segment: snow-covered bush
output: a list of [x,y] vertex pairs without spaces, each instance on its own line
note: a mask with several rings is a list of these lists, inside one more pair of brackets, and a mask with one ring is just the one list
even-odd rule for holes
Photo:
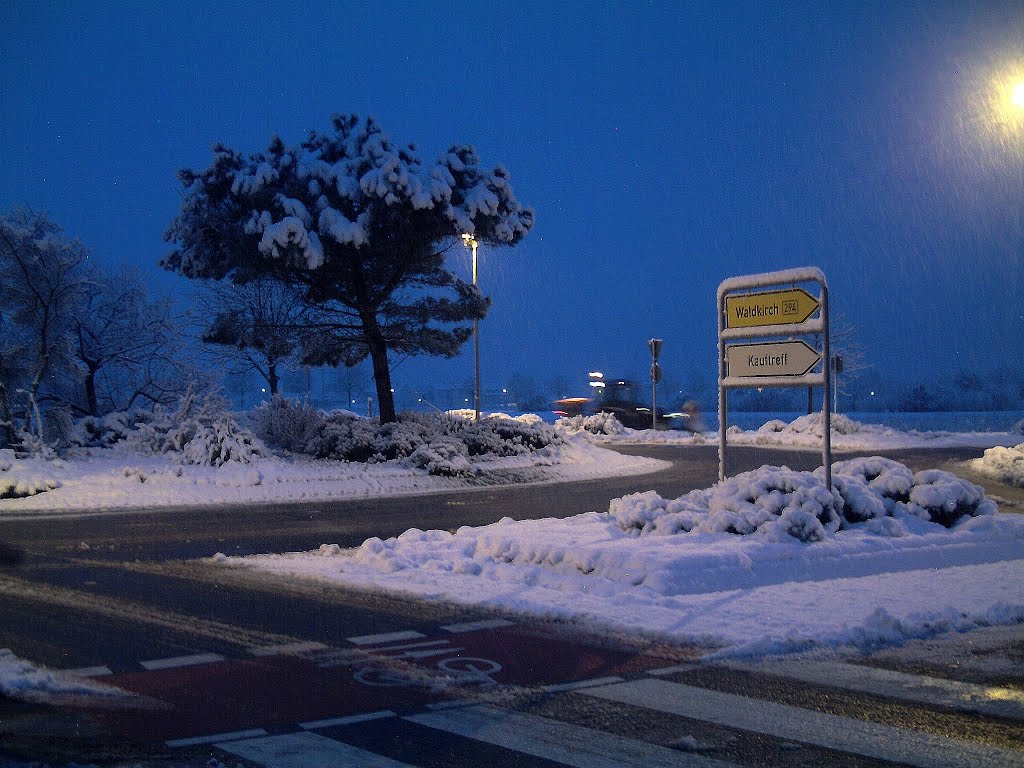
[[464,471],[468,464],[468,457],[500,457],[522,455],[562,441],[552,428],[542,423],[533,424],[519,420],[485,419],[478,422],[440,414],[404,413],[398,422],[379,425],[374,421],[346,413],[335,413],[327,416],[319,432],[306,443],[305,452],[317,458],[359,462],[407,461],[410,465],[426,469],[433,474],[450,474]]
[[270,446],[292,452],[304,453],[310,440],[320,432],[325,422],[325,417],[323,413],[304,402],[289,400],[280,394],[276,394],[270,401],[262,403],[250,414],[249,421],[257,437]]
[[[967,517],[996,513],[996,506],[979,487],[941,470],[927,470],[913,474],[906,466],[879,456],[833,464],[833,491],[825,488],[823,471],[797,472],[784,467],[765,467],[735,476],[708,489],[696,490],[674,500],[665,500],[653,491],[617,498],[609,504],[609,514],[620,529],[642,535],[671,535],[681,533],[709,533],[756,534],[777,540],[789,537],[805,542],[820,541],[846,527],[880,518],[910,515],[950,528]],[[898,521],[895,527],[876,526],[877,532],[898,535]]]
[[177,410],[172,414],[158,407],[152,421],[140,425],[128,438],[128,443],[144,452],[176,454],[184,464],[219,467],[229,462],[251,463],[254,458],[268,455],[267,449],[252,432],[241,427],[228,411],[226,401],[211,393],[200,399],[190,390],[180,398]]
[[1024,418],[1014,424],[1009,428],[1009,432],[1013,434],[1024,434]]
[[625,432],[624,426],[615,418],[614,414],[607,412],[599,412],[591,415],[582,415],[559,418],[555,424],[556,428],[568,434],[576,434],[583,432],[599,435],[617,435]]
[[153,411],[137,409],[132,411],[114,412],[101,417],[87,416],[76,422],[71,432],[69,441],[73,446],[107,448],[125,440],[143,424],[151,423],[154,419]]
[[[816,412],[799,417],[790,423],[777,419],[770,420],[757,430],[759,433],[766,434],[776,433],[791,434],[801,434],[822,436],[823,428],[822,413]],[[836,434],[847,435],[854,434],[860,431],[861,424],[842,414],[832,414],[831,419],[831,431]]]
[[464,475],[472,473],[472,467],[465,452],[465,446],[456,440],[448,439],[443,439],[418,446],[409,457],[409,464],[425,470],[431,475],[454,476]]
[[0,449],[0,499],[28,497],[54,489],[60,486],[59,482],[44,471],[44,464],[38,459],[18,460],[13,449]]
[[971,461],[970,465],[977,471],[987,476],[992,477],[1002,482],[1024,488],[1024,443],[1011,448],[1001,447],[996,447],[986,450],[982,458]]

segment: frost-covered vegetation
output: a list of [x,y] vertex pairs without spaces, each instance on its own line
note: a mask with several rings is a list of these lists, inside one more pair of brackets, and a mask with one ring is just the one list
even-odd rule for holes
[[[996,447],[986,450],[982,458],[969,462],[970,466],[981,474],[994,478],[1002,482],[1024,488],[1024,443],[1013,447]],[[1020,425],[1024,427],[1024,422]]]
[[406,413],[396,422],[381,424],[376,420],[363,418],[347,411],[327,413],[319,411],[305,404],[278,397],[258,407],[252,417],[255,432],[268,446],[317,458],[353,462],[379,463],[393,461],[426,470],[434,475],[463,475],[472,472],[471,460],[525,455],[562,442],[556,431],[538,420],[532,422],[502,418],[487,418],[478,422],[447,414]]
[[591,415],[580,415],[560,418],[556,423],[557,428],[569,434],[576,434],[583,432],[599,435],[619,435],[625,433],[625,427],[615,418],[614,414],[607,412],[599,412]]
[[174,411],[157,406],[153,411],[141,410],[113,413],[101,418],[88,417],[77,423],[72,438],[72,444],[85,448],[121,445],[144,455],[173,454],[183,464],[219,467],[231,462],[250,464],[254,458],[267,456],[268,450],[251,431],[242,427],[227,409],[225,401],[216,395],[210,394],[200,397],[190,391],[183,394]]
[[0,449],[0,499],[13,498],[22,498],[35,495],[59,487],[59,482],[46,473],[45,462],[35,459],[25,462],[16,461],[15,451],[10,449]]
[[711,488],[694,491],[670,501],[651,491],[629,495],[612,501],[608,510],[621,529],[641,535],[671,535],[683,533],[728,533],[742,535],[756,534],[777,540],[791,537],[804,542],[822,541],[838,531],[861,523],[870,526],[876,533],[898,536],[904,532],[904,522],[911,518],[952,528],[965,518],[996,513],[996,504],[985,497],[982,488],[941,470],[925,470],[915,474],[903,464],[878,456],[839,462],[833,465],[833,489],[825,487],[823,471],[799,472],[783,467],[767,467],[735,476]]

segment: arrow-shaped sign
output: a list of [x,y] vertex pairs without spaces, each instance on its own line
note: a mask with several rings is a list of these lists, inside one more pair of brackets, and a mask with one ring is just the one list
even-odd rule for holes
[[739,328],[801,323],[807,320],[819,307],[818,300],[801,288],[742,295],[731,295],[726,297],[727,328]]
[[821,359],[819,353],[802,340],[791,341],[730,345],[726,348],[729,377],[739,377],[802,376],[810,371]]

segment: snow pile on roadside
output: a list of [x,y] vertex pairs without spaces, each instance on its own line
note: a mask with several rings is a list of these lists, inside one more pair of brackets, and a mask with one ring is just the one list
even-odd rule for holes
[[554,425],[558,430],[571,435],[583,432],[598,435],[619,435],[625,433],[625,428],[611,412],[600,412],[590,415],[581,415],[559,418]]
[[[912,508],[957,510],[968,488],[932,473],[905,474],[892,464],[869,480],[873,467],[850,463],[843,475],[856,490],[832,495],[810,474],[787,495],[778,487],[781,469],[765,468],[704,491],[708,513],[662,507],[652,494],[612,502],[608,513],[593,512],[568,518],[516,522],[508,518],[489,526],[460,528],[457,532],[411,530],[387,541],[372,537],[354,550],[327,544],[311,552],[236,558],[217,555],[215,562],[294,577],[577,621],[586,627],[650,635],[682,642],[704,642],[727,646],[737,653],[771,653],[846,643],[867,647],[945,629],[1024,621],[1024,600],[1018,587],[1024,577],[1024,517],[992,513],[991,501],[977,500],[978,517],[966,517],[951,529],[918,515]],[[704,521],[717,513],[744,527],[757,520],[727,511],[728,503],[754,506],[779,522],[787,508],[816,520],[830,499],[872,516],[860,523],[847,518],[821,539],[806,542],[790,536],[787,526],[760,523],[750,535],[694,530],[684,535],[665,535],[689,514]],[[916,487],[921,489],[918,501],[907,498]]]
[[[835,451],[866,451],[903,449],[921,447],[941,448],[948,447],[990,447],[994,445],[1014,445],[1020,442],[1020,437],[1009,432],[988,432],[902,431],[883,425],[862,423],[841,414],[831,416],[831,442]],[[821,450],[823,427],[821,413],[811,413],[787,422],[777,419],[770,420],[755,430],[743,430],[735,425],[727,429],[728,442],[732,445],[765,446],[796,449]],[[669,430],[634,430],[626,428],[621,434],[596,437],[599,442],[634,445],[653,444],[700,445],[719,440],[717,431],[693,434],[685,431]]]
[[0,449],[0,499],[21,498],[32,496],[57,488],[60,484],[47,470],[52,464],[40,459],[16,460],[14,451],[9,449]]
[[48,700],[56,696],[81,696],[126,697],[131,696],[125,691],[72,675],[53,671],[37,666],[16,656],[8,649],[0,648],[0,696],[36,702]]
[[971,460],[966,464],[979,473],[1008,484],[1024,488],[1024,443],[1013,447],[996,447],[986,450],[982,458]]

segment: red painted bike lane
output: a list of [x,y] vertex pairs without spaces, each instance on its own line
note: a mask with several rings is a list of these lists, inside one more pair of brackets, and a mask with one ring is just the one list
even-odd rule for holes
[[530,626],[514,625],[466,631],[442,631],[428,635],[411,631],[346,643],[344,647],[321,647],[291,655],[271,655],[150,671],[114,674],[102,681],[146,697],[153,708],[96,712],[93,716],[119,733],[140,741],[178,742],[255,729],[295,728],[318,721],[356,717],[377,712],[414,709],[504,686],[540,688],[634,674],[692,659],[698,652],[636,652],[586,645],[574,640],[548,636]]

